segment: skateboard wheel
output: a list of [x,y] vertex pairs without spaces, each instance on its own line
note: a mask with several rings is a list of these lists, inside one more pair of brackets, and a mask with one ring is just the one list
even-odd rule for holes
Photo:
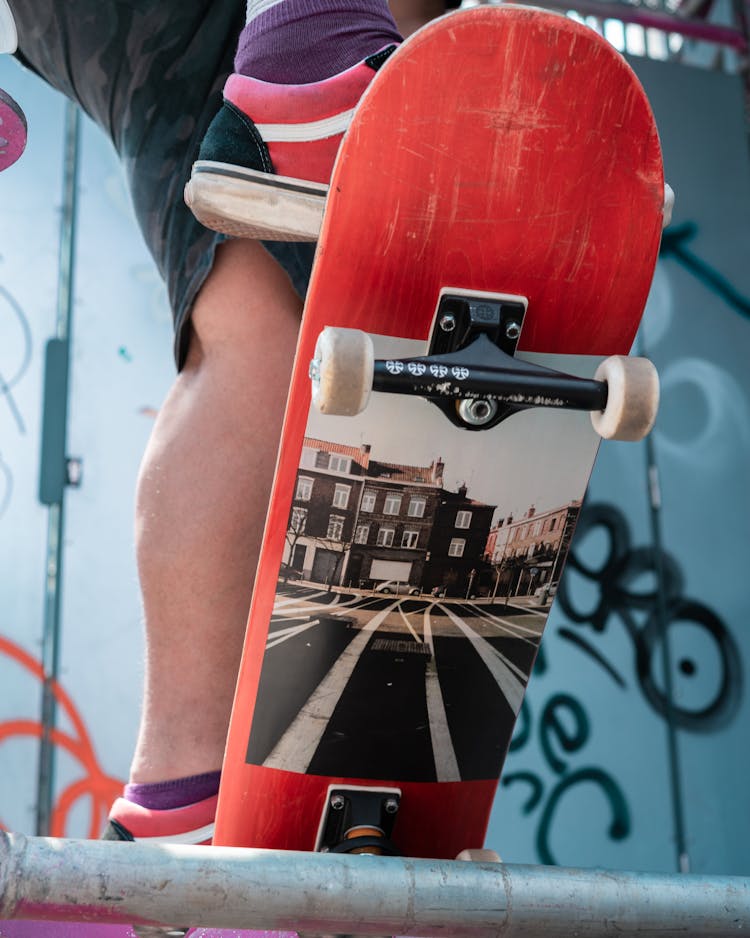
[[465,861],[481,863],[498,863],[502,862],[498,853],[494,850],[481,848],[469,848],[461,851],[456,859],[460,861]]
[[27,124],[25,116],[22,110],[15,100],[0,88],[0,171],[5,170],[18,160],[25,148],[27,139]]
[[662,227],[665,228],[671,223],[673,210],[675,202],[675,194],[671,186],[665,183],[664,201],[663,208],[663,222]]
[[624,356],[611,356],[600,364],[595,374],[595,380],[604,381],[608,387],[608,397],[605,410],[590,414],[595,431],[605,439],[635,441],[643,439],[652,429],[657,415],[659,399],[659,381],[657,371],[649,359]]
[[353,416],[360,413],[366,407],[372,387],[374,367],[374,352],[372,342],[368,334],[356,329],[326,327],[319,336],[310,370],[312,385],[312,402],[322,414]]

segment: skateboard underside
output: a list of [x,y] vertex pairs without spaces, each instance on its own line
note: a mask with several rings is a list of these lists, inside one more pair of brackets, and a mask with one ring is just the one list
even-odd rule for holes
[[460,11],[421,31],[392,57],[363,98],[336,164],[306,307],[227,753],[217,823],[218,843],[296,849],[320,847],[321,814],[335,787],[372,786],[401,798],[392,838],[406,855],[453,858],[462,848],[481,846],[494,793],[596,453],[597,441],[587,414],[536,409],[516,413],[489,431],[468,432],[452,426],[434,405],[418,398],[375,393],[364,413],[355,418],[323,417],[311,411],[308,369],[318,334],[327,325],[356,327],[371,334],[380,359],[420,355],[428,351],[441,290],[520,297],[527,306],[517,356],[589,378],[603,356],[628,353],[647,297],[660,237],[663,182],[658,139],[643,91],[621,57],[592,31],[553,13],[503,6]]
[[[558,15],[521,7],[482,7],[453,14],[419,32],[390,59],[362,101],[336,164],[306,307],[224,768],[215,842],[230,845],[309,850],[320,848],[325,810],[340,792],[371,787],[397,803],[392,838],[403,854],[454,858],[463,847],[481,847],[492,802],[596,454],[598,440],[585,413],[540,409],[518,412],[490,430],[470,432],[453,427],[434,405],[422,399],[374,393],[366,412],[355,418],[324,417],[311,410],[308,368],[319,332],[327,325],[357,327],[371,334],[379,359],[426,355],[441,291],[521,296],[527,306],[517,357],[590,378],[604,355],[628,353],[645,304],[660,240],[663,179],[658,138],[644,93],[621,57],[593,32]],[[131,926],[17,921],[0,923],[1,938],[135,938]],[[287,933],[195,928],[193,938],[287,938]]]
[[[324,776],[341,776],[347,766],[352,776],[382,780],[455,781],[497,778],[559,576],[560,560],[576,519],[598,443],[587,414],[536,410],[518,413],[490,432],[491,460],[485,439],[449,425],[440,411],[418,397],[398,401],[398,423],[394,426],[394,401],[388,394],[375,394],[364,414],[354,418],[325,417],[312,410],[307,423],[259,690],[266,704],[254,719],[247,756],[253,764]],[[375,336],[375,347],[383,358],[421,354],[423,343]],[[545,365],[560,363],[590,378],[599,360],[585,357],[533,356]],[[270,689],[283,685],[290,668],[305,675],[283,698]]]

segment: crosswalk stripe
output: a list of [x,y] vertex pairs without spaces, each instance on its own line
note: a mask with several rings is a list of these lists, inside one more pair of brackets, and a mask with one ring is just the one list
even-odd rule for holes
[[306,773],[329,723],[335,708],[352,674],[372,635],[387,617],[398,605],[397,601],[376,614],[359,632],[337,659],[264,762],[265,766],[301,773]]
[[429,607],[424,610],[424,640],[431,650],[431,656],[426,668],[425,683],[428,718],[437,782],[460,781],[460,772],[450,733],[445,706],[439,681],[432,634]]
[[495,650],[491,644],[473,631],[466,623],[457,616],[447,606],[441,606],[443,610],[455,624],[471,642],[474,648],[492,675],[514,714],[518,714],[522,703],[525,689],[525,682],[520,681],[515,674],[523,674],[515,665]]

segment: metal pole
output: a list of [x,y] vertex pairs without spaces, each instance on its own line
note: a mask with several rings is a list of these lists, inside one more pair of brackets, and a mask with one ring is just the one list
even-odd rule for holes
[[66,104],[63,194],[60,235],[56,336],[47,343],[40,480],[40,501],[49,506],[42,658],[44,673],[41,707],[42,734],[40,743],[37,788],[36,830],[39,835],[49,833],[54,797],[54,748],[51,737],[57,719],[54,687],[59,671],[61,584],[64,526],[64,489],[67,482],[66,440],[67,434],[68,385],[73,298],[75,235],[76,230],[79,135],[79,112],[77,106],[70,102]]
[[387,935],[465,938],[585,938],[647,934],[667,938],[727,936],[750,928],[750,878],[631,873],[452,861],[415,860],[367,855],[321,854],[244,849],[31,838],[0,832],[0,920],[13,918],[71,920],[139,925],[205,926],[220,928],[299,930],[309,935]]
[[569,3],[565,0],[543,0],[538,5],[567,12],[572,9],[582,15],[589,15],[604,19],[611,19],[626,23],[632,23],[647,29],[656,29],[666,33],[673,33],[693,40],[710,42],[729,47],[741,54],[746,53],[748,48],[748,37],[740,30],[704,22],[696,19],[683,19],[671,14],[656,12],[643,6],[638,6],[605,0],[579,0]]
[[[656,585],[654,609],[661,646],[661,670],[664,692],[668,766],[672,803],[672,811],[677,869],[684,874],[690,872],[685,803],[678,733],[678,725],[675,714],[674,656],[669,628],[669,605],[666,587],[662,530],[662,503],[660,479],[653,434],[649,434],[644,441],[646,477],[649,506],[649,519],[652,539]],[[640,331],[638,339],[639,354],[646,357],[647,353],[644,331]]]
[[664,691],[667,744],[677,867],[683,873],[690,872],[690,860],[688,852],[681,762],[678,737],[678,726],[675,716],[675,693],[673,676],[674,656],[669,631],[668,599],[666,593],[661,516],[662,503],[658,469],[653,438],[650,434],[645,440],[646,465],[649,500],[649,511],[656,579],[656,594],[655,607],[662,652],[661,668]]

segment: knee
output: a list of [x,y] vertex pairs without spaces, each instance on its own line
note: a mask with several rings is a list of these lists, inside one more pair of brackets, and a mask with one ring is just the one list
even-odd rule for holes
[[199,368],[210,357],[217,355],[224,357],[251,353],[253,348],[266,347],[295,340],[301,312],[301,301],[285,271],[260,243],[247,240],[236,240],[223,243],[217,249],[214,265],[194,302],[189,326],[190,332],[186,369]]

